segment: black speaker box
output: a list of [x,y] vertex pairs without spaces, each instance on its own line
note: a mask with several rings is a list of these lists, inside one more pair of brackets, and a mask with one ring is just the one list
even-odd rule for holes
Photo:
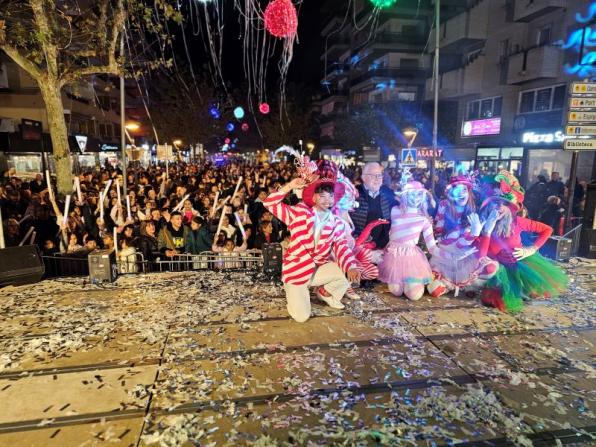
[[282,270],[282,266],[283,254],[281,245],[278,243],[265,243],[262,248],[263,260],[263,269],[264,273],[277,275],[281,275]]
[[38,246],[36,245],[10,247],[0,250],[0,286],[29,284],[39,282],[44,275],[45,269]]
[[568,260],[571,256],[572,241],[571,239],[559,236],[551,236],[545,244],[541,247],[540,252],[543,256],[547,257],[554,260]]
[[94,250],[93,252],[89,253],[88,258],[90,282],[114,282],[117,277],[117,264],[114,250]]
[[596,215],[596,183],[592,183],[588,185],[585,204],[584,215],[581,232],[579,248],[579,255],[585,257],[592,259],[596,259],[596,232],[594,220]]

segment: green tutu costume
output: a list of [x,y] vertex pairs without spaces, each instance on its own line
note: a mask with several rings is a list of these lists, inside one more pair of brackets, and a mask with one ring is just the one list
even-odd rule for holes
[[483,293],[483,301],[492,301],[501,311],[516,312],[522,311],[524,300],[547,298],[555,298],[565,291],[568,285],[568,279],[566,274],[559,266],[537,253],[529,257],[510,265],[501,264],[495,276],[489,280]]

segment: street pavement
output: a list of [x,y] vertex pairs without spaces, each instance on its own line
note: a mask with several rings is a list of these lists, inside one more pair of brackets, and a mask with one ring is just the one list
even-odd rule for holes
[[417,303],[393,297],[382,284],[364,293],[361,301],[348,301],[346,310],[336,311],[313,299],[313,318],[301,325],[288,319],[281,285],[256,273],[197,272],[123,276],[114,284],[94,285],[81,278],[65,278],[0,290],[0,446],[100,446],[257,445],[453,445],[596,445],[596,346],[596,264],[575,259],[566,266],[573,280],[568,294],[558,300],[533,302],[519,315],[510,315],[482,307],[474,297],[424,298]]

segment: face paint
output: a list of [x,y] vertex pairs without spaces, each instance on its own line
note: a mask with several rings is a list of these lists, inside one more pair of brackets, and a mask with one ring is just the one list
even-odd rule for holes
[[417,190],[415,191],[411,191],[406,194],[406,204],[408,208],[418,208],[421,204],[424,198],[425,192],[426,191],[421,190]]
[[468,202],[469,198],[469,191],[466,185],[459,184],[454,186],[449,193],[449,198],[456,206],[461,207],[465,206]]

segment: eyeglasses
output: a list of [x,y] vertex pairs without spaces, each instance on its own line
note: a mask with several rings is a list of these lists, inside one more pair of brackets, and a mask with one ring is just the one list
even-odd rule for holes
[[383,174],[362,174],[370,177],[374,177],[372,178],[379,180],[383,178]]

